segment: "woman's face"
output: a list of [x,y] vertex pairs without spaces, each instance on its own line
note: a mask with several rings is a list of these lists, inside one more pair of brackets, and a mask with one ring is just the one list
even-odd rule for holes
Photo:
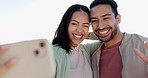
[[83,11],[77,11],[73,13],[69,26],[68,30],[68,34],[70,39],[71,46],[75,47],[80,43],[87,37],[89,29],[90,24],[89,19],[89,17],[87,13]]

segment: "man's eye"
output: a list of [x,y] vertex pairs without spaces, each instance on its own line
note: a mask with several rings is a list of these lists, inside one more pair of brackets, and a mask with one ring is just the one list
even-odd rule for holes
[[98,20],[92,20],[91,23],[94,24],[98,23]]
[[104,17],[104,20],[108,20],[109,18],[110,17],[106,17],[105,19]]

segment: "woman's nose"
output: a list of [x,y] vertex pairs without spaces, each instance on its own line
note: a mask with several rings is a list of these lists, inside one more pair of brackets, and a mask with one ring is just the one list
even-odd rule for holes
[[77,27],[76,31],[80,33],[83,31],[82,27]]

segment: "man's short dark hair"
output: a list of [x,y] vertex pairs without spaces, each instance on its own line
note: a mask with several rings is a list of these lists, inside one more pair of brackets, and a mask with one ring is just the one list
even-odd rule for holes
[[115,18],[118,14],[117,7],[118,7],[117,3],[113,0],[94,0],[90,5],[90,9],[91,9],[96,6],[98,5],[105,4],[110,5],[115,16]]

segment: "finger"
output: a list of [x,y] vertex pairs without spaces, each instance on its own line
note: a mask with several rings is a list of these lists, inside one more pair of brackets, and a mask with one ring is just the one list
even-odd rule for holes
[[144,41],[145,46],[148,48],[148,41]]
[[0,67],[0,74],[3,73],[9,69],[15,64],[19,61],[18,60],[16,57],[12,57],[14,58],[11,58],[5,63]]
[[7,62],[4,64],[6,68],[9,68],[13,65],[18,61],[17,57],[13,57],[9,59],[8,62]]
[[1,54],[7,51],[9,47],[10,46],[0,46],[0,54]]
[[148,58],[141,52],[137,49],[134,49],[134,51],[138,57],[139,56],[145,63],[148,63]]

